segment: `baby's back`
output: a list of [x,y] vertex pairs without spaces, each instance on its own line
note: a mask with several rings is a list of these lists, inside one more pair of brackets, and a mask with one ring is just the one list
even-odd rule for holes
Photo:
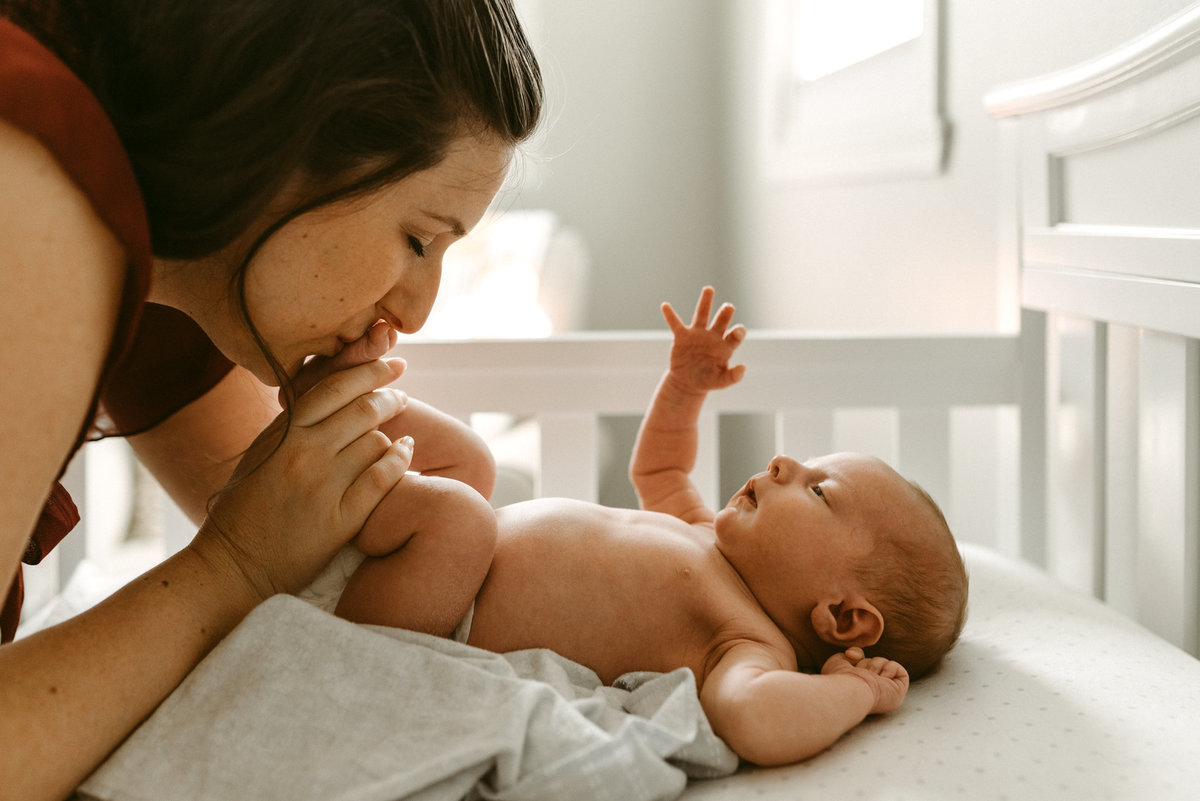
[[777,639],[782,636],[754,601],[736,573],[715,548],[710,527],[692,525],[660,513],[610,508],[564,499],[542,499],[498,509],[499,535],[493,564],[478,595],[469,638],[472,645],[499,652],[530,648],[548,648],[592,669],[608,684],[623,673],[638,670],[666,671],[688,666],[702,682],[706,663],[721,644],[734,638]]

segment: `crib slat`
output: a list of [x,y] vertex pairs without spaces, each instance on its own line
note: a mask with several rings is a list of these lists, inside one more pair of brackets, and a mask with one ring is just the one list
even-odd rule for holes
[[1104,601],[1131,617],[1137,617],[1137,544],[1138,428],[1138,381],[1140,334],[1138,329],[1111,324],[1108,328],[1106,405],[1105,504]]
[[1020,457],[1019,488],[1020,520],[1018,554],[1038,565],[1045,565],[1046,555],[1047,470],[1048,406],[1047,383],[1047,344],[1048,314],[1024,308],[1021,313],[1021,336],[1020,359],[1022,366],[1020,385],[1019,444]]
[[1139,469],[1138,495],[1139,544],[1137,556],[1138,585],[1138,617],[1145,625],[1193,654],[1198,654],[1200,593],[1197,577],[1200,554],[1200,518],[1196,488],[1200,483],[1200,344],[1194,339],[1148,331],[1142,335],[1139,376],[1140,423],[1138,435]]
[[723,504],[719,496],[719,417],[715,411],[708,410],[701,413],[698,423],[699,438],[697,459],[690,477],[709,509],[719,509]]
[[1099,592],[1102,576],[1102,557],[1103,485],[1102,481],[1104,418],[1104,324],[1054,313],[1048,345],[1049,373],[1048,389],[1051,438],[1049,442],[1047,567],[1060,581],[1091,594]]
[[564,497],[593,502],[598,501],[598,423],[596,414],[584,412],[572,414],[564,413],[543,414],[537,416],[541,432],[540,438],[541,466],[536,493],[542,497]]
[[833,449],[834,411],[828,408],[821,409],[812,408],[806,409],[778,411],[775,415],[775,451],[779,454],[785,454],[802,461],[814,456],[818,456],[830,453]]
[[950,411],[947,407],[918,407],[901,409],[899,416],[899,433],[897,469],[907,478],[920,484],[945,510],[948,517],[952,517],[948,506],[951,495],[949,458],[951,450]]

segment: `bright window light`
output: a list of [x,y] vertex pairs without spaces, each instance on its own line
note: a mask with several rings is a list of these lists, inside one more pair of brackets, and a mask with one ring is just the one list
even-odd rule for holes
[[924,27],[924,0],[793,0],[793,76],[801,81],[813,81],[863,61],[901,44],[920,37]]

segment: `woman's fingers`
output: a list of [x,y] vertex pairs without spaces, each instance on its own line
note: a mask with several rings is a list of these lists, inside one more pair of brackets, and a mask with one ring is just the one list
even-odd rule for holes
[[[387,359],[368,362],[327,376],[297,401],[292,423],[305,428],[319,423],[355,402],[392,382],[402,374],[406,363],[401,359]],[[396,394],[389,391],[371,400],[359,401],[358,408],[370,412],[373,406],[381,410],[389,405],[384,396],[389,394],[393,395],[394,410],[375,424],[389,418],[403,408],[403,393]]]
[[342,511],[344,516],[349,519],[364,521],[379,502],[404,476],[412,461],[413,455],[413,441],[411,437],[404,436],[392,443],[352,481],[342,496]]

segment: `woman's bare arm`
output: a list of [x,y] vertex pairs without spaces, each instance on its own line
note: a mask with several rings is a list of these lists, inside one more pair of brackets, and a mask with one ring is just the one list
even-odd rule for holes
[[[393,445],[376,428],[402,407],[397,393],[375,389],[393,381],[399,370],[376,360],[323,382],[297,404],[296,425],[275,454],[222,495],[192,544],[95,608],[71,620],[0,649],[0,797],[29,801],[64,798],[181,680],[197,661],[259,601],[275,592],[300,588],[357,531],[383,496],[401,479],[412,455],[406,444]],[[52,482],[83,424],[109,344],[125,275],[125,253],[48,152],[33,139],[0,122],[0,161],[6,169],[0,190],[0,367],[5,377],[0,396],[0,577],[8,587]],[[281,430],[277,419],[251,448],[252,462],[271,451]],[[221,478],[216,474],[194,484],[197,498],[208,492]]]
[[[110,341],[126,271],[123,249],[43,146],[0,121],[0,159],[6,174],[0,185],[0,323],[0,374],[5,375],[0,401],[0,576],[7,588],[55,476],[84,421]],[[62,798],[159,702],[201,655],[248,606],[244,592],[222,584],[220,574],[198,568],[193,558],[169,567],[96,613],[0,649],[0,776],[0,798],[33,799]],[[214,590],[233,601],[227,612],[214,608]]]

